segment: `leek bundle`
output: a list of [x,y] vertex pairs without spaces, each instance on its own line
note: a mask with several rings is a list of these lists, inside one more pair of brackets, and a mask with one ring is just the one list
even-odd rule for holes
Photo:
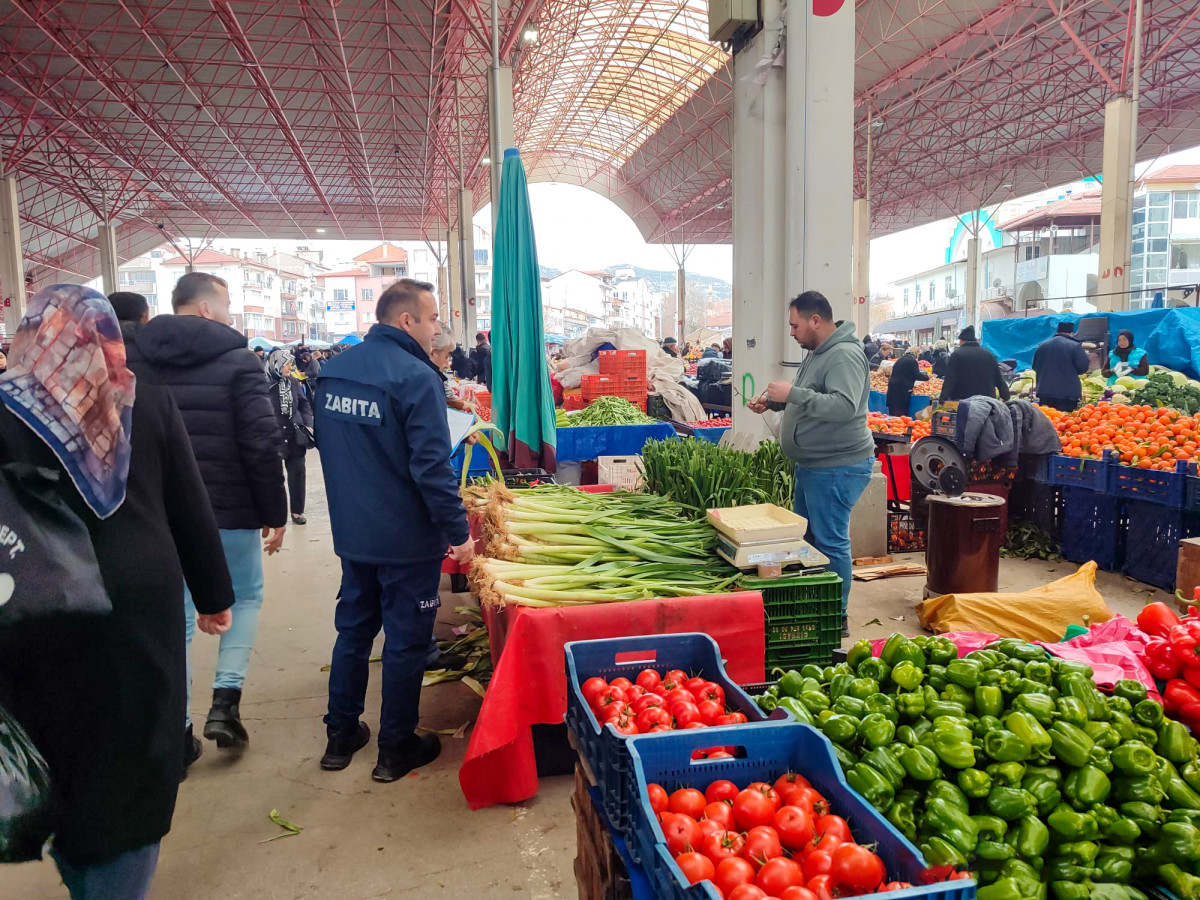
[[493,484],[475,486],[466,492],[468,504],[483,513],[483,536],[487,550],[472,565],[471,582],[482,603],[490,605],[560,606],[715,593],[730,589],[741,574],[712,554],[717,535],[708,524],[690,519],[679,505],[656,495],[622,492],[590,494],[559,485],[546,485],[515,491]]

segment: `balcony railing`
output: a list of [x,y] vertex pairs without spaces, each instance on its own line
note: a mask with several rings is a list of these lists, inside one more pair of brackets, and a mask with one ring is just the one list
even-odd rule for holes
[[1174,287],[1195,285],[1200,283],[1200,267],[1193,267],[1184,269],[1170,269],[1167,273],[1167,280],[1168,286]]

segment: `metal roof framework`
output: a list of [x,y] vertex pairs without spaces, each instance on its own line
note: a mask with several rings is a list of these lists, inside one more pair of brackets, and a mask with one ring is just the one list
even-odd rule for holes
[[[0,162],[18,175],[25,253],[36,279],[90,277],[98,267],[91,243],[102,220],[118,222],[118,254],[130,258],[168,238],[435,239],[447,228],[447,195],[462,179],[482,205],[487,196],[486,70],[490,60],[490,14],[481,0],[0,0]],[[1104,102],[1129,89],[1133,0],[859,0],[855,80],[857,181],[862,183],[867,118],[882,125],[874,136],[873,223],[876,236],[1100,172]],[[728,56],[707,40],[704,0],[500,0],[499,30],[503,54],[514,66],[515,130],[532,181],[568,181],[599,191],[624,208],[648,240],[692,244],[730,241],[732,88]],[[1194,0],[1146,0],[1138,158],[1200,144],[1200,8]],[[520,33],[535,23],[540,39],[522,49]]]

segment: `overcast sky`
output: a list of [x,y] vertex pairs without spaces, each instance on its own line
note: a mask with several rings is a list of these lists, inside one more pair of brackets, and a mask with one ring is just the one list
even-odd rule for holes
[[[647,245],[632,220],[612,202],[586,189],[574,185],[537,183],[529,186],[539,260],[544,265],[560,269],[597,269],[623,263],[661,270],[672,270],[677,265],[664,245]],[[871,291],[884,292],[899,278],[942,265],[955,220],[950,218],[871,241]],[[686,263],[689,271],[732,281],[732,247],[728,245],[697,245]],[[319,241],[310,244],[327,252],[326,264],[349,262],[354,256],[378,244],[371,241]],[[1153,163],[1154,169],[1170,164],[1200,164],[1200,147],[1160,158]],[[476,224],[490,228],[490,206],[486,206],[476,215]],[[1045,192],[1047,200],[1056,196],[1054,190]],[[286,246],[286,242],[262,242]]]

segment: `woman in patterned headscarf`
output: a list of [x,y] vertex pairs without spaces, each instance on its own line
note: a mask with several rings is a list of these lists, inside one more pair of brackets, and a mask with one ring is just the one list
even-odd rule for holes
[[155,868],[160,840],[169,830],[179,782],[184,772],[185,654],[183,620],[184,575],[193,594],[201,630],[217,634],[229,627],[233,594],[216,523],[179,413],[165,387],[136,382],[127,365],[117,318],[103,294],[78,285],[57,285],[41,290],[30,303],[10,349],[8,370],[0,379],[0,465],[22,462],[58,472],[61,497],[87,525],[112,607],[110,615],[42,618],[0,627],[0,702],[24,725],[49,764],[59,807],[51,853],[73,898],[144,898]]
[[312,407],[308,392],[293,374],[294,358],[290,351],[283,349],[274,349],[267,358],[267,372],[271,381],[270,394],[285,442],[285,460],[292,522],[298,525],[306,524],[304,513],[306,489],[306,473],[305,454],[314,444],[311,431],[313,423]]

